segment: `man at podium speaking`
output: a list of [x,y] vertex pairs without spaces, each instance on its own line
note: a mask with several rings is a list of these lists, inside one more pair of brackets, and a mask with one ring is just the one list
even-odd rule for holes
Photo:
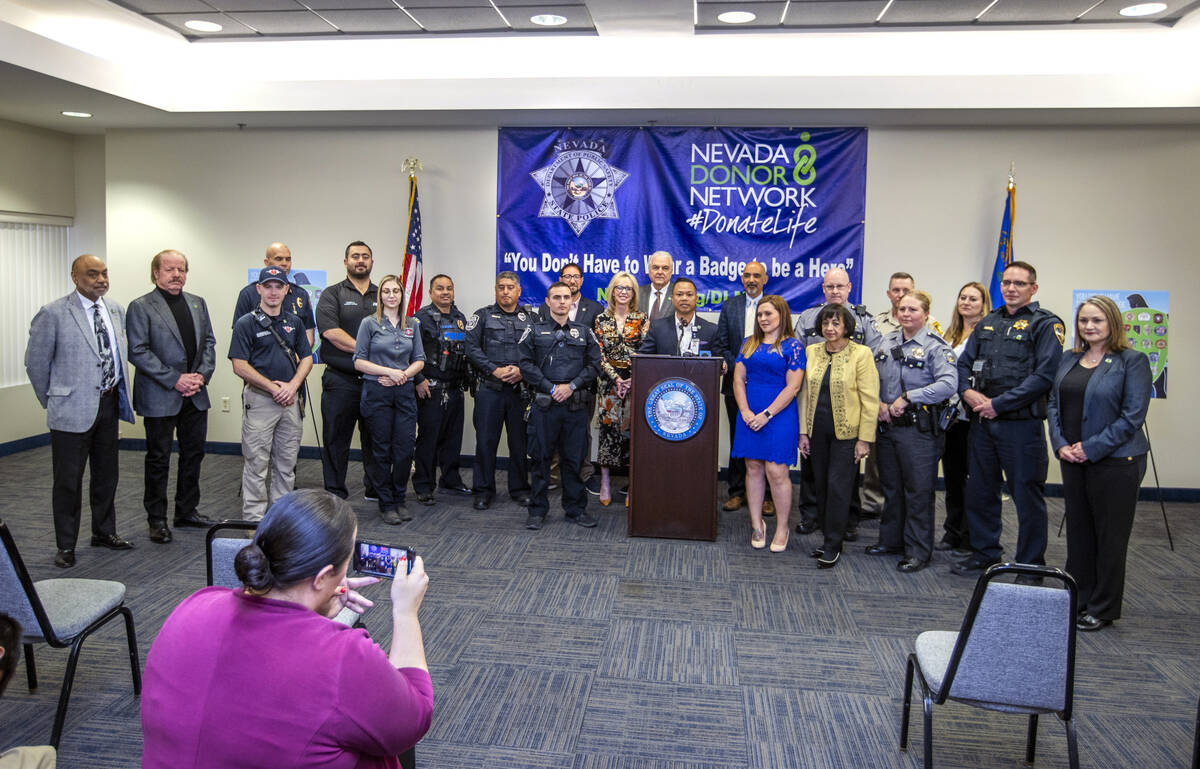
[[685,277],[678,277],[673,285],[672,298],[674,314],[652,321],[646,336],[638,352],[642,354],[654,354],[678,356],[723,357],[724,347],[719,338],[717,325],[697,316],[695,311],[697,298],[697,291],[694,282]]

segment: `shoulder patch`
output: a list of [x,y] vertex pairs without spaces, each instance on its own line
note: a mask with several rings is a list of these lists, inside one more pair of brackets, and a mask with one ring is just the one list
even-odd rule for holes
[[467,321],[466,330],[472,330],[477,327],[479,319],[479,314],[473,314]]
[[523,331],[518,343],[524,342],[526,338],[531,334],[532,328],[531,326],[526,326]]
[[945,359],[949,364],[954,365],[958,362],[957,361],[954,351],[951,349],[947,349],[943,351],[943,353]]
[[1064,324],[1060,322],[1053,323],[1053,330],[1057,338],[1060,345],[1063,345],[1065,341],[1065,331]]

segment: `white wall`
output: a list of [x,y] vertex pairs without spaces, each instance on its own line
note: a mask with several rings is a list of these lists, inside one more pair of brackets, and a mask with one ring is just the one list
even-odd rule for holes
[[[172,246],[190,255],[189,288],[206,297],[216,319],[219,357],[224,361],[234,297],[269,241],[288,241],[298,268],[325,268],[337,280],[344,244],[359,237],[375,246],[378,274],[398,268],[407,191],[400,163],[409,155],[424,161],[421,189],[427,275],[439,270],[456,277],[459,304],[467,313],[490,300],[494,261],[496,132],[485,128],[363,131],[121,131],[109,133],[106,145],[108,255],[115,297],[125,302],[149,289],[147,265],[154,252]],[[985,276],[994,254],[1009,162],[1015,161],[1018,181],[1015,254],[1040,269],[1040,301],[1069,320],[1071,289],[1121,287],[1167,290],[1196,283],[1194,203],[1200,196],[1200,134],[1186,129],[938,129],[871,129],[868,156],[865,299],[873,309],[881,308],[887,275],[901,268],[934,294],[936,316],[948,321],[953,294],[962,283]],[[1187,455],[1200,425],[1185,399],[1199,372],[1192,354],[1200,327],[1181,290],[1173,293],[1171,399],[1151,405],[1150,419],[1162,481],[1167,486],[1200,487]],[[210,419],[210,440],[238,441],[238,381],[223,361],[213,384],[214,397],[230,396],[234,409]],[[469,417],[463,446],[474,450]]]
[[69,135],[6,121],[0,121],[0,196],[0,211],[47,216],[70,217],[74,215],[73,140]]

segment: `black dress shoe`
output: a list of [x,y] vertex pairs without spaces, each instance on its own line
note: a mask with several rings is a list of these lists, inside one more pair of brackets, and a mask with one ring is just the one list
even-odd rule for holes
[[928,561],[919,561],[906,558],[897,564],[897,570],[903,573],[914,573],[922,570],[928,565]]
[[544,518],[541,516],[533,515],[529,515],[525,524],[525,528],[531,530],[539,530],[543,527]]
[[525,493],[520,493],[511,497],[519,506],[526,507],[530,504],[530,495]]
[[127,550],[135,548],[133,543],[123,539],[115,534],[108,534],[110,535],[92,536],[90,544],[94,547],[102,547],[114,550]]
[[826,569],[834,567],[840,558],[840,551],[830,556],[823,554],[817,559],[817,564],[819,568]]
[[435,499],[433,493],[427,493],[417,492],[416,495],[418,501],[424,505],[429,506],[435,504]]
[[846,529],[843,539],[848,542],[856,542],[858,538],[858,531],[856,526]]
[[1097,618],[1090,614],[1085,614],[1076,620],[1076,629],[1083,632],[1092,632],[1097,631],[1105,627],[1112,625],[1112,620]]
[[983,573],[989,567],[1000,562],[996,559],[990,559],[985,556],[974,554],[957,563],[953,564],[950,569],[953,574],[966,577],[977,577]]
[[460,482],[461,483],[450,485],[443,485],[439,488],[448,493],[464,496],[472,496],[473,492],[471,489]]
[[383,522],[389,525],[398,525],[403,522],[403,519],[397,510],[385,510],[380,513]]
[[473,508],[477,510],[485,510],[490,507],[491,497],[485,494],[484,495],[476,496],[473,503]]
[[58,550],[55,557],[55,565],[60,568],[68,568],[72,567],[76,564],[75,549],[68,549],[66,550]]
[[149,537],[151,541],[160,544],[166,544],[171,542],[173,538],[171,531],[165,522],[158,524],[151,524],[149,527]]
[[220,522],[202,515],[194,511],[186,516],[176,516],[173,521],[173,525],[178,528],[208,528]]
[[586,528],[592,528],[597,526],[598,522],[595,517],[586,512],[575,515],[567,515],[566,518],[571,522]]
[[824,548],[814,548],[810,553],[810,557],[815,559],[823,557],[824,553]]
[[880,544],[875,544],[865,548],[865,554],[875,556],[899,554],[903,552],[903,548],[897,547],[891,547]]
[[403,502],[399,502],[397,506],[397,511],[402,522],[407,522],[413,520],[413,518]]
[[807,521],[803,520],[795,526],[795,531],[800,534],[809,534],[815,531],[817,527],[816,521]]
[[934,551],[944,551],[953,550],[959,548],[958,544],[952,541],[943,538],[934,545]]

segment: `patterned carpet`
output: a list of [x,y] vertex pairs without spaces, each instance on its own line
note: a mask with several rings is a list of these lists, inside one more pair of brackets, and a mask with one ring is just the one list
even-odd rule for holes
[[[868,558],[861,547],[875,541],[875,522],[864,522],[859,541],[835,569],[819,572],[806,553],[818,540],[797,535],[784,555],[749,549],[747,513],[722,513],[718,543],[628,539],[624,507],[590,506],[601,525],[590,531],[565,523],[555,498],[550,520],[540,533],[523,530],[524,510],[506,500],[480,513],[464,498],[442,497],[435,507],[409,506],[418,519],[395,529],[381,523],[368,503],[359,503],[361,536],[413,546],[423,555],[432,580],[421,614],[437,702],[433,728],[418,748],[418,763],[430,769],[506,766],[533,769],[675,769],[920,766],[919,749],[905,755],[896,747],[905,658],[920,630],[957,628],[974,582],[948,574],[946,559],[915,576],[896,573],[893,558]],[[1079,637],[1076,697],[1082,764],[1094,767],[1183,767],[1189,759],[1200,679],[1200,505],[1168,504],[1176,551],[1170,552],[1157,504],[1141,504],[1131,547],[1124,618],[1111,628]],[[136,551],[117,553],[82,546],[70,576],[116,579],[126,583],[143,657],[173,605],[204,583],[203,531],[181,530],[167,547],[148,542],[141,510],[141,453],[122,452],[119,532],[137,541]],[[132,693],[119,625],[111,625],[86,643],[60,752],[60,767],[137,767],[140,761],[139,701]],[[64,576],[53,564],[48,448],[0,458],[0,507],[36,580]],[[1023,756],[1025,719],[952,704],[935,710],[935,762],[940,767],[1018,767]],[[21,670],[0,702],[0,747],[47,742],[67,653],[39,645],[36,651],[42,686],[29,694]],[[225,518],[239,510],[240,457],[210,456],[204,462],[202,513]],[[1042,719],[1037,767],[1066,767],[1066,744],[1060,724]],[[305,459],[300,464],[300,485],[320,486],[320,462]],[[386,610],[365,619],[374,637],[385,643],[390,630]],[[1062,565],[1065,544],[1052,533],[1048,561]],[[1005,546],[1011,552],[1015,530],[1011,505],[1006,505]],[[1061,518],[1061,500],[1051,499],[1051,521]]]

